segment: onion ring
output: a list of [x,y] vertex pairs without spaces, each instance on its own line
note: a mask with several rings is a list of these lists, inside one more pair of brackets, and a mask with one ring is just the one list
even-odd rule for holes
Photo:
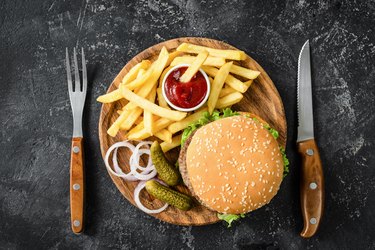
[[[134,181],[134,178],[132,170],[127,174],[123,173],[123,171],[118,167],[118,163],[116,170],[120,169],[121,171],[122,172],[119,171],[118,173],[113,170],[109,164],[109,157],[112,151],[116,148],[122,147],[126,147],[132,151],[133,152],[134,152],[135,146],[130,143],[127,141],[121,141],[123,142],[118,142],[114,144],[110,147],[106,153],[104,161],[107,169],[110,173],[118,177],[120,177],[126,180],[133,181]],[[117,155],[116,157],[116,163],[117,161]]]
[[[149,141],[143,141],[139,142],[137,146],[134,145],[127,141],[121,141],[123,142],[118,142],[112,145],[108,150],[106,154],[104,159],[106,167],[110,173],[118,177],[120,177],[128,181],[147,180],[151,179],[157,175],[157,171],[152,163],[150,149],[141,149],[141,147],[146,145],[147,147],[153,143]],[[128,173],[124,173],[122,169],[119,166],[117,156],[118,148],[125,147],[131,150],[132,154],[129,160],[130,171]],[[139,162],[140,160],[140,156],[144,154],[149,154],[148,162],[146,167],[140,166]],[[112,151],[114,150],[112,160],[113,166],[113,170],[109,163],[109,158]],[[136,171],[139,170],[140,172]]]
[[[114,171],[119,174],[125,175],[125,174],[119,166],[117,158],[118,149],[120,148],[115,148],[114,152],[113,153],[112,164],[113,162]],[[130,175],[127,178],[126,176],[126,180],[131,181],[135,181],[139,180],[137,178],[133,176],[133,172],[131,170],[128,174]]]
[[[135,148],[135,150],[133,154],[130,158],[130,165],[135,165],[136,168],[143,171],[150,171],[154,169],[154,165],[152,163],[151,157],[151,153],[149,149],[140,149],[138,152]],[[146,167],[140,166],[139,162],[140,160],[140,156],[144,155],[142,154],[149,154],[147,166]]]
[[[140,181],[134,191],[134,200],[139,209],[140,209],[144,212],[150,214],[154,214],[159,213],[165,210],[168,206],[168,204],[167,203],[160,208],[158,209],[153,210],[145,207],[141,202],[140,199],[140,193],[143,188],[145,188],[146,182],[147,181]],[[157,180],[158,181],[163,184],[161,181]]]

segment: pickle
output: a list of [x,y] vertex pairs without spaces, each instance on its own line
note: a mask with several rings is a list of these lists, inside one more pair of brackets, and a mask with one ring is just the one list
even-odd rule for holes
[[177,168],[167,160],[161,148],[159,143],[155,140],[151,147],[150,152],[151,150],[151,158],[154,165],[158,173],[159,178],[163,181],[169,186],[173,186],[177,185],[180,181],[181,180],[181,176]]
[[147,180],[145,187],[149,194],[150,194],[156,198],[173,206],[181,210],[187,211],[187,210],[191,209],[193,205],[193,201],[192,198],[186,195],[165,186],[154,180],[149,180],[148,182]]

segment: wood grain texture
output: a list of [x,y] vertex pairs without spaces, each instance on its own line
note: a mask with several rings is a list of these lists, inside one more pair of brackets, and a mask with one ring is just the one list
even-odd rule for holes
[[302,171],[300,192],[302,213],[304,222],[304,227],[300,235],[305,238],[312,237],[317,231],[323,214],[324,206],[324,179],[321,161],[317,145],[314,139],[298,143],[298,150],[302,158]]
[[[246,60],[238,62],[239,65],[252,69],[257,70],[261,72],[260,76],[255,80],[249,89],[245,94],[241,102],[233,106],[233,109],[238,110],[251,112],[263,118],[274,128],[279,131],[280,136],[278,140],[281,145],[285,146],[286,142],[286,134],[287,128],[283,104],[277,90],[272,81],[267,74],[259,64],[248,55]],[[109,87],[107,92],[110,92],[118,88],[119,84],[128,71],[136,64],[145,59],[155,60],[161,49],[164,45],[170,53],[175,50],[181,43],[185,42],[221,49],[236,49],[236,48],[223,42],[211,39],[190,37],[174,39],[157,44],[145,50],[137,55],[125,65]],[[151,215],[159,219],[173,224],[184,225],[204,225],[219,222],[216,213],[200,205],[198,205],[187,212],[171,207],[159,214]],[[110,137],[106,132],[110,126],[118,116],[116,110],[120,109],[126,102],[124,99],[115,103],[103,104],[99,121],[99,133],[100,145],[103,158],[109,147],[114,143],[125,139],[125,132],[118,133],[116,137]],[[135,206],[133,192],[138,182],[127,182],[120,178],[113,176],[109,173],[113,181],[122,194]],[[141,192],[141,201],[147,206],[151,208],[158,208],[163,204],[159,201],[154,199],[145,192]],[[119,161],[126,171],[129,158],[129,152],[119,155]],[[178,149],[173,149],[167,155],[171,160],[176,161],[178,157]],[[177,189],[189,195],[189,191],[183,186],[178,186]]]
[[[84,228],[84,200],[85,196],[84,189],[85,191],[84,163],[83,138],[73,138],[72,141],[71,153],[70,174],[70,197],[71,219],[71,227],[73,232],[77,234],[81,233]],[[77,220],[79,223],[78,225]]]

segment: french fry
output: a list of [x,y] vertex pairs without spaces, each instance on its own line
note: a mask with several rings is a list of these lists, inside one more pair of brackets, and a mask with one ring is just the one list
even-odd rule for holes
[[167,65],[168,60],[170,55],[165,47],[163,47],[160,52],[158,59],[153,63],[154,68],[154,72],[152,77],[152,81],[156,83],[162,73],[164,69]]
[[146,71],[145,69],[140,69],[138,72],[136,79],[137,78],[143,77],[141,76],[144,75]]
[[138,78],[137,78],[130,82],[126,84],[126,87],[131,90],[133,90],[142,86],[152,77],[153,73],[154,67],[151,66],[145,73]]
[[230,67],[232,66],[233,62],[229,62],[225,64],[218,70],[218,71],[214,79],[209,97],[207,102],[208,110],[210,114],[212,113],[216,105],[216,103],[219,97],[220,92],[224,84],[225,80],[229,74]]
[[129,113],[129,114],[126,120],[125,120],[121,123],[120,128],[122,130],[129,130],[140,116],[141,116],[143,112],[142,108],[137,107],[131,110],[124,110],[121,112],[125,113]]
[[169,66],[174,59],[179,56],[183,54],[184,53],[179,51],[175,51],[171,53],[170,52],[168,59],[166,63],[166,66]]
[[241,101],[243,97],[243,95],[239,92],[236,92],[229,94],[219,99],[218,100],[215,107],[218,109],[220,109],[228,107]]
[[[148,133],[149,132],[152,136],[153,134],[153,114],[147,110],[144,110],[143,114],[144,120],[144,127]],[[150,94],[149,93],[148,99],[150,102],[155,103],[156,93],[156,86],[157,88],[156,84],[153,89]]]
[[[137,75],[137,79],[141,78],[146,72],[146,70],[142,69],[140,69]],[[135,88],[134,91],[136,93],[138,93],[142,87],[142,86]]]
[[141,69],[145,70],[149,68],[151,65],[151,61],[147,60],[144,60],[142,61],[134,66],[135,67],[132,67],[122,80],[122,83],[125,84],[126,84],[132,81],[137,78],[138,73]]
[[181,140],[182,134],[181,134],[179,135],[178,135],[172,138],[172,142],[170,143],[164,142],[163,141],[160,145],[164,153],[165,152],[166,152],[172,149],[181,145]]
[[119,130],[122,123],[129,117],[129,113],[127,112],[122,112],[120,115],[110,127],[107,131],[107,132],[110,136],[115,137]]
[[[135,105],[131,103],[127,103],[123,108],[122,106],[122,110],[131,110],[136,108],[138,106],[135,106]],[[143,74],[146,73],[146,70],[142,69],[140,69],[138,73],[137,78],[142,77]],[[139,87],[134,90],[135,93],[139,93],[142,88],[142,86]],[[120,89],[119,90],[120,92]]]
[[231,73],[237,75],[241,76],[248,79],[254,79],[258,77],[260,73],[259,71],[255,71],[250,69],[235,65],[232,65],[231,69],[230,70]]
[[117,89],[109,93],[102,95],[97,98],[97,101],[103,103],[110,103],[114,102],[123,98],[123,97],[119,89]]
[[177,121],[181,120],[185,117],[186,117],[187,113],[178,111],[169,110],[161,107],[132,92],[132,91],[128,89],[123,85],[120,85],[120,90],[125,99],[146,110],[152,113],[153,114],[172,120]]
[[249,88],[253,82],[252,78],[251,80],[249,80],[243,83]]
[[[136,125],[141,124],[139,123],[143,122],[143,117],[142,116],[138,117],[138,118],[135,122]],[[155,116],[154,117],[155,119]]]
[[[144,123],[143,121],[140,123],[132,129],[131,129],[127,135],[127,138],[135,140],[142,140],[146,138],[151,136],[151,134],[147,132],[144,128]],[[163,129],[165,129],[169,125],[174,122],[165,118],[161,118],[157,120],[156,120],[154,124],[154,133],[156,133]]]
[[168,125],[170,125],[173,121],[170,120],[165,118],[160,118],[156,120],[155,121],[154,128],[155,132],[159,132],[160,130],[168,127]]
[[[127,112],[123,111],[120,115],[107,131],[108,134],[113,137],[117,134],[120,129],[124,129],[126,130],[130,129],[132,125],[135,121],[142,113],[142,109],[137,107],[138,108],[131,111],[132,112]],[[128,74],[131,73],[132,75],[135,74],[139,74],[139,71],[143,69],[143,71],[146,66],[149,67],[150,65],[150,61],[146,60],[148,61],[143,61],[135,66],[136,67],[138,67],[138,69],[133,71],[134,67],[131,69]],[[119,89],[115,91],[117,91],[121,94],[120,90]]]
[[242,60],[246,59],[246,55],[243,51],[235,50],[225,50],[215,49],[207,47],[191,44],[187,43],[183,43],[175,50],[179,51],[196,54],[200,53],[204,51],[208,51],[209,55],[217,57],[221,57],[232,60]]
[[[160,53],[158,58],[153,64],[153,65],[157,65],[154,70],[153,75],[149,81],[145,83],[146,84],[141,87],[136,89],[135,92],[138,95],[144,98],[148,96],[158,79],[162,71],[165,64],[168,59],[168,53],[164,46]],[[124,109],[129,110],[133,109],[138,106],[133,103],[130,102],[121,109],[126,110]]]
[[[145,69],[149,68],[151,64],[152,63],[148,60],[144,60],[132,67],[129,71],[125,76],[122,81],[123,84],[125,84],[137,78],[138,78],[141,73],[141,72],[145,72]],[[117,89],[109,93],[102,95],[97,98],[97,101],[103,103],[109,103],[114,102],[123,98],[119,89]]]
[[[151,67],[155,68],[154,69],[152,77],[137,91],[135,93],[140,96],[144,98],[148,96],[152,89],[155,85],[160,76],[160,75],[165,67],[166,63],[168,59],[168,52],[165,47],[163,47],[159,55],[158,59],[154,62],[153,63]],[[138,105],[134,105],[136,104],[130,102],[122,109],[127,109],[129,110],[134,108]]]
[[159,88],[163,87],[162,86],[162,83],[166,74],[172,67],[173,66],[168,66],[170,67],[165,68],[161,75],[159,79]]
[[162,93],[162,91],[161,87],[157,89],[157,93],[159,106],[164,107],[162,108],[170,109],[170,108],[167,103]]
[[184,119],[180,121],[176,122],[173,123],[168,126],[168,130],[173,134],[177,133],[177,132],[182,130],[188,127],[190,124],[199,120],[207,110],[207,106],[199,111],[196,112],[188,116]]
[[166,129],[163,129],[158,132],[154,134],[155,136],[164,141],[168,143],[172,143],[172,133]]
[[212,89],[213,79],[213,78],[209,76],[208,78],[209,78],[210,85],[210,89]]
[[206,51],[201,51],[197,56],[184,73],[180,78],[179,80],[182,82],[189,82],[193,76],[197,73],[200,68],[201,67],[208,56],[208,52]]
[[[125,112],[130,112],[130,113],[127,119],[120,125],[120,129],[123,130],[128,130],[133,126],[143,113],[145,114],[143,109],[137,106],[136,105],[134,109],[127,110],[126,108],[122,111]],[[153,89],[147,98],[153,100],[153,95],[156,95],[153,93],[154,91]],[[148,121],[150,120],[146,121],[149,122],[149,126],[152,126],[152,121]],[[150,118],[152,118],[152,114],[151,116]],[[125,108],[127,106],[126,104]],[[148,119],[150,117],[146,118]]]
[[[226,63],[225,59],[221,57],[216,57],[208,56],[204,62],[203,65],[208,66],[220,67]],[[195,57],[193,56],[180,56],[182,57],[177,57],[171,62],[170,66],[175,66],[179,64],[190,64],[194,61]]]
[[219,97],[220,98],[221,98],[229,94],[236,92],[237,91],[229,86],[224,87],[220,92]]
[[128,138],[129,138],[129,135],[138,133],[143,130],[144,130],[144,123],[142,118],[142,121],[138,124],[135,126],[129,131],[128,132],[125,137]]
[[143,140],[151,136],[151,134],[146,131],[145,130],[144,128],[139,131],[137,131],[129,132],[126,137],[130,140]]
[[[247,91],[248,87],[248,86],[243,83],[243,82],[229,74],[225,80],[226,81],[224,82],[237,91],[243,93]],[[218,71],[218,69],[214,67],[206,66],[202,66],[202,69],[209,75],[213,77],[214,77],[217,75]]]

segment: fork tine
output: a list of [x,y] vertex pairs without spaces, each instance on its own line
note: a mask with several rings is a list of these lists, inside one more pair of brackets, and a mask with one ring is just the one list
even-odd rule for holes
[[86,94],[87,88],[87,79],[86,62],[83,48],[81,48],[82,60],[82,74],[83,86],[82,90],[84,94]]
[[66,48],[66,65],[67,77],[68,87],[69,95],[73,92],[72,83],[71,71],[70,66],[69,56],[68,52],[68,48]]
[[75,78],[75,83],[74,90],[77,91],[81,91],[81,87],[79,74],[78,65],[77,59],[76,48],[74,48],[74,62]]

